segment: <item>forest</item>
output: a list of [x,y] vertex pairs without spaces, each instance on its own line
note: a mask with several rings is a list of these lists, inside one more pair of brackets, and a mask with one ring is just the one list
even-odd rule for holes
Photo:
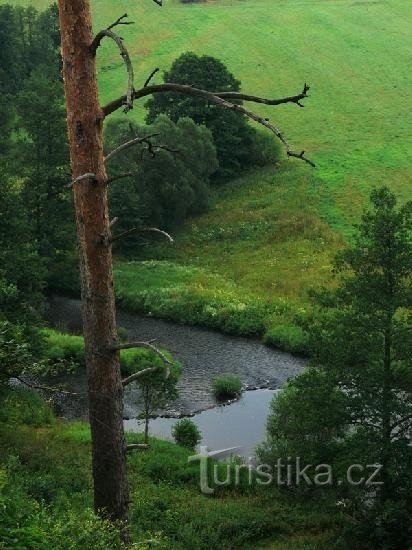
[[0,549],[327,549],[407,549],[412,547],[412,286],[412,162],[409,105],[412,7],[402,0],[379,2],[275,0],[238,1],[112,0],[0,0]]

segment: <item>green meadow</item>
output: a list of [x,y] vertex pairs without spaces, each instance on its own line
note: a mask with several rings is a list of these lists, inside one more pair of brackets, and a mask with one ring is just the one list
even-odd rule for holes
[[[292,308],[305,306],[307,288],[328,282],[332,255],[350,238],[352,224],[356,222],[372,187],[386,182],[403,201],[411,196],[410,185],[412,140],[409,98],[412,82],[410,67],[412,3],[404,0],[370,1],[336,0],[216,0],[194,4],[182,4],[177,0],[166,0],[162,9],[149,0],[96,0],[92,2],[96,30],[108,25],[126,11],[135,24],[121,29],[135,64],[136,86],[142,85],[154,67],[167,69],[176,57],[187,50],[219,57],[242,82],[243,91],[271,97],[283,96],[300,91],[305,81],[312,87],[304,109],[292,104],[277,107],[253,106],[254,111],[271,118],[283,131],[295,148],[304,149],[318,167],[313,169],[296,160],[284,160],[280,165],[251,172],[215,190],[213,207],[207,214],[188,221],[176,234],[174,248],[155,246],[148,257],[175,263],[173,279],[162,261],[150,272],[160,292],[195,285],[199,294],[206,288],[217,291],[229,287],[239,298],[286,299]],[[99,52],[99,73],[102,104],[125,92],[126,80],[121,58],[112,43],[105,43]],[[117,262],[118,288],[122,298],[145,291],[148,283],[144,267]],[[144,116],[144,105],[141,101],[128,116],[141,120]],[[44,8],[48,1],[32,1],[37,8]],[[27,5],[27,0],[13,3]],[[198,268],[196,276],[188,275]]]

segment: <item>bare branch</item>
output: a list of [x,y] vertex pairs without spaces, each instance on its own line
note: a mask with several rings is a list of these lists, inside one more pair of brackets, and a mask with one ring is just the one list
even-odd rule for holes
[[77,183],[84,181],[88,179],[95,181],[97,180],[97,176],[93,173],[86,173],[76,178],[66,186],[70,188],[72,187]]
[[144,84],[144,87],[147,87],[150,83],[153,78],[157,72],[159,72],[160,69],[159,68],[155,68],[146,80]]
[[149,144],[151,138],[158,136],[159,134],[155,133],[148,136],[142,137],[136,137],[121,145],[114,150],[105,157],[105,162],[106,162],[119,153],[135,145],[137,145],[143,143]]
[[111,238],[111,243],[113,243],[123,238],[128,236],[133,233],[140,230],[139,228],[135,227],[132,228],[121,233]]
[[[304,151],[298,152],[292,150],[290,145],[279,128],[272,124],[270,120],[255,113],[238,104],[230,102],[218,93],[214,93],[187,85],[169,83],[147,86],[134,92],[134,100],[157,93],[173,92],[200,97],[209,102],[239,113],[245,116],[270,130],[284,145],[288,156],[300,159],[315,167],[314,163],[305,157]],[[102,108],[105,116],[109,115],[120,107],[124,102],[124,97],[121,97]],[[244,98],[254,102],[280,104],[283,100],[266,100],[260,97],[258,102],[256,96],[238,94],[235,99],[240,99]],[[301,95],[308,92],[308,87],[306,84]],[[297,96],[292,96],[294,104]],[[282,103],[286,102],[286,98],[284,98]],[[293,101],[289,97],[289,102]]]
[[119,218],[118,217],[114,217],[110,222],[109,226],[110,226],[111,229],[119,220]]
[[130,177],[138,175],[139,172],[137,171],[131,171],[129,172],[128,172],[116,175],[109,179],[107,183],[110,184],[121,179],[123,179],[127,177]]
[[122,21],[128,17],[128,14],[126,13],[121,16],[112,24],[108,26],[106,30],[110,30],[119,25],[129,25],[134,24],[134,22],[124,21]]
[[[135,341],[133,342],[118,343],[111,347],[111,351],[118,351],[126,349],[143,348],[149,349],[155,353],[161,359],[164,364],[165,370],[165,379],[169,376],[172,363],[163,352],[159,349],[152,343],[154,341]],[[150,372],[153,372],[157,370],[162,367],[151,367],[135,373],[123,380],[122,384],[125,386],[141,377],[142,376]]]
[[156,372],[159,370],[159,367],[149,367],[147,368],[142,370],[131,375],[123,380],[122,383],[123,387],[131,383],[148,374]]
[[145,228],[141,229],[141,231],[150,232],[154,232],[164,236],[170,243],[174,243],[174,240],[172,236],[168,233],[164,231],[154,227],[148,227],[150,228]]
[[130,444],[126,446],[126,452],[130,452],[136,450],[145,450],[151,447],[147,444]]
[[121,21],[128,15],[126,13],[106,29],[99,32],[95,37],[90,47],[90,50],[95,57],[97,50],[101,43],[104,37],[108,37],[114,41],[118,47],[121,55],[125,64],[128,75],[128,83],[127,92],[122,103],[125,107],[125,112],[127,112],[133,108],[134,90],[134,69],[128,51],[124,45],[122,38],[111,30],[114,26],[122,24],[133,24],[130,22]]
[[[299,94],[282,98],[272,99],[265,98],[258,96],[236,92],[210,92],[187,85],[171,83],[164,83],[162,84],[145,86],[139,90],[135,90],[134,95],[134,100],[157,93],[171,92],[182,93],[188,95],[196,95],[204,98],[213,101],[210,96],[215,96],[222,99],[230,99],[247,101],[275,106],[288,103],[296,103],[307,97],[307,93],[310,88],[306,83],[304,86],[303,91]],[[121,107],[124,103],[126,98],[122,96],[103,107],[103,111],[106,117]],[[209,97],[204,97],[206,93]]]
[[268,105],[275,106],[288,103],[294,103],[301,107],[305,107],[300,101],[308,97],[308,92],[310,88],[305,82],[303,89],[301,93],[293,96],[287,96],[282,98],[274,99],[269,99],[257,96],[252,95],[244,94],[240,92],[219,92],[215,94],[223,99],[247,101],[264,104]]
[[77,396],[78,394],[74,392],[70,392],[62,389],[58,387],[40,385],[36,384],[33,384],[24,379],[20,377],[13,377],[21,383],[30,388],[33,389],[45,391],[52,393],[60,393],[66,395]]

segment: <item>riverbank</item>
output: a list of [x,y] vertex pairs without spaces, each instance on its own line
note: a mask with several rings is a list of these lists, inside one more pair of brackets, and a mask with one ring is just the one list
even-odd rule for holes
[[[157,345],[168,350],[183,366],[182,373],[178,384],[179,398],[164,409],[163,413],[172,416],[192,415],[217,405],[210,388],[211,380],[223,373],[230,372],[240,377],[244,389],[261,388],[277,389],[283,386],[288,379],[297,375],[304,367],[306,361],[284,352],[274,350],[264,345],[257,339],[226,335],[207,329],[177,324],[159,319],[142,317],[119,311],[118,316],[118,325],[125,329],[131,339],[156,339]],[[55,297],[50,301],[47,318],[52,325],[61,330],[77,333],[81,331],[81,306],[79,300],[60,297]],[[68,396],[60,400],[59,405],[65,417],[85,416],[84,401],[79,400],[77,411],[72,398]],[[125,391],[125,415],[130,418],[138,416],[140,409],[140,404],[132,385]],[[64,377],[58,381],[67,383],[79,394],[87,394],[87,384],[85,372],[82,368],[76,375]]]
[[[130,506],[129,523],[132,541],[142,550],[153,546],[164,550],[249,548],[254,547],[287,550],[291,548],[327,548],[337,536],[342,523],[337,511],[323,503],[303,503],[286,492],[282,492],[274,487],[247,486],[247,471],[237,486],[217,487],[215,494],[207,497],[201,494],[199,487],[199,466],[197,462],[187,463],[192,452],[171,443],[151,438],[149,450],[128,455],[127,461],[130,490]],[[52,417],[44,404],[32,392],[22,391],[19,399],[2,395],[0,431],[0,537],[7,548],[27,548],[65,550],[71,548],[122,549],[118,534],[108,523],[97,518],[92,511],[92,497],[90,431],[88,424],[80,422],[67,422]],[[218,465],[220,480],[226,475],[226,465]],[[128,434],[129,443],[140,442],[139,435]]]
[[260,338],[265,344],[280,350],[304,356],[309,354],[307,334],[297,325],[297,319],[305,314],[308,306],[283,297],[263,297],[250,292],[231,281],[194,266],[185,266],[171,261],[161,260],[117,261],[114,265],[117,302],[121,309],[134,313],[172,321],[177,323],[213,329],[225,334]]

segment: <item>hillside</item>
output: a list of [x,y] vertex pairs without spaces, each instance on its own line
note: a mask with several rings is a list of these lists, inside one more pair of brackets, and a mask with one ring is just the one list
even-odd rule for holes
[[[375,185],[387,183],[403,200],[411,196],[409,183],[412,154],[408,98],[412,83],[409,67],[412,4],[403,0],[377,2],[342,0],[336,2],[303,0],[212,1],[190,5],[171,0],[161,9],[149,0],[138,2],[127,0],[94,0],[95,29],[106,26],[126,11],[135,25],[121,29],[134,60],[137,83],[143,82],[154,67],[166,69],[179,54],[187,50],[219,56],[242,82],[244,90],[267,96],[279,96],[299,91],[306,80],[312,87],[304,110],[292,105],[277,107],[255,106],[256,111],[271,117],[283,130],[294,145],[304,148],[317,165],[316,171],[295,161],[285,161],[282,166],[254,172],[217,190],[214,208],[207,214],[191,221],[178,233],[174,250],[156,249],[156,258],[167,257],[176,264],[170,282],[170,264],[152,265],[148,278],[137,264],[130,266],[118,265],[118,287],[135,293],[143,290],[148,280],[155,280],[159,288],[191,288],[193,292],[214,294],[230,287],[231,296],[286,300],[294,306],[304,303],[307,288],[327,280],[331,255],[350,234],[351,224],[357,220],[370,190]],[[116,50],[108,43],[99,52],[99,70],[103,102],[123,93],[125,85],[124,68]],[[141,104],[128,116],[140,119],[145,115]],[[35,6],[43,8],[48,1],[32,1]],[[31,2],[19,0],[10,3],[26,5]]]

